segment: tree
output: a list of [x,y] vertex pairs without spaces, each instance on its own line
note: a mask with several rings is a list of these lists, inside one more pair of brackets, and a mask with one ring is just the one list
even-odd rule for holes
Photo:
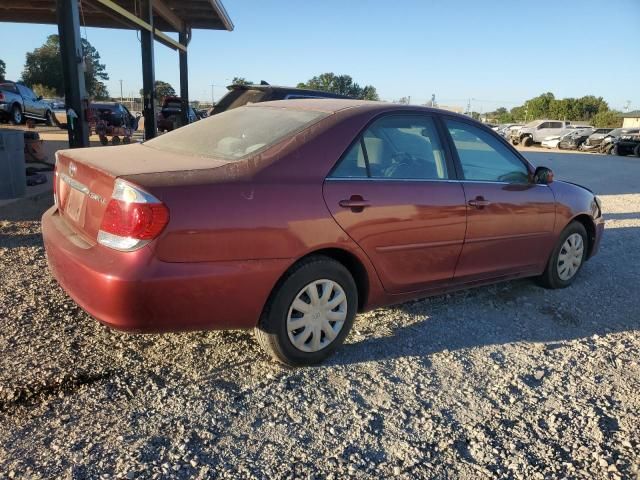
[[0,81],[4,80],[5,79],[6,71],[6,65],[4,61],[0,59]]
[[[160,80],[156,80],[154,83],[155,88],[155,92],[156,98],[160,100],[166,97],[171,96],[175,96],[176,94],[175,90],[172,85],[167,82]],[[140,95],[143,96],[144,94],[144,90],[140,88]]]
[[[27,85],[34,85],[38,84],[55,90],[57,96],[63,96],[65,92],[58,35],[50,35],[42,46],[26,54],[25,66],[22,75],[22,81]],[[88,95],[93,98],[100,99],[108,98],[108,91],[103,81],[109,80],[105,65],[100,62],[100,56],[98,52],[85,38],[81,40],[86,67],[85,74],[85,84]]]
[[55,89],[41,84],[35,84],[31,86],[31,88],[35,94],[47,98],[54,98],[58,95]]
[[612,110],[608,110],[606,111],[599,112],[592,117],[593,126],[598,127],[606,127],[617,128],[622,126],[623,119],[619,112]]
[[354,82],[352,77],[348,75],[336,75],[331,72],[327,72],[313,77],[305,83],[302,82],[297,85],[298,88],[304,88],[325,91],[348,96],[359,99],[374,100],[380,100],[375,87],[369,85],[362,87]]
[[231,84],[234,85],[241,85],[239,86],[246,85],[250,85],[254,84],[254,82],[246,80],[244,77],[233,77]]

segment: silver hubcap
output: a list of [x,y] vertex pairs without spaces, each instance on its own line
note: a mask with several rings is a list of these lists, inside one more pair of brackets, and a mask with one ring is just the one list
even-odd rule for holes
[[332,343],[342,329],[347,316],[347,299],[343,288],[336,282],[326,279],[322,279],[313,282],[304,287],[296,296],[289,309],[287,320],[287,330],[290,341],[298,349],[304,352],[317,352]]
[[22,118],[21,110],[17,109],[14,112],[14,119],[16,123],[20,123]]
[[567,238],[562,246],[558,257],[557,268],[558,275],[561,280],[566,281],[572,278],[577,272],[582,262],[584,249],[584,244],[582,236],[578,233],[574,233]]

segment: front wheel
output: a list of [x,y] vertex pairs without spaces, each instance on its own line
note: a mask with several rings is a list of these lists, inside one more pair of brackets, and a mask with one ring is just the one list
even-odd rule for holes
[[18,105],[14,105],[11,112],[11,120],[13,124],[18,125],[22,123],[24,119],[21,107]]
[[265,351],[278,361],[289,366],[311,365],[319,363],[329,356],[344,340],[350,330],[357,311],[358,294],[354,279],[348,270],[339,262],[324,256],[315,256],[302,261],[290,269],[272,292],[255,332],[258,341]]
[[546,269],[538,281],[545,287],[551,289],[556,289],[568,287],[573,282],[586,259],[588,242],[588,236],[585,228],[581,223],[574,221],[567,226],[560,236],[559,240],[550,257]]
[[533,143],[533,142],[532,138],[527,136],[527,137],[522,138],[521,142],[520,143],[525,147],[530,147]]

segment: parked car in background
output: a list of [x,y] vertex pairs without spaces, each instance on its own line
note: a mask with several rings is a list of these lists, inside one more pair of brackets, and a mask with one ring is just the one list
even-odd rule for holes
[[299,100],[266,102],[235,108],[145,142],[128,146],[66,150],[56,153],[56,204],[42,216],[42,230],[49,266],[61,285],[80,306],[106,325],[125,330],[154,331],[254,328],[259,343],[277,360],[290,365],[316,364],[325,358],[346,338],[357,312],[461,288],[534,275],[547,288],[569,287],[585,262],[597,252],[604,226],[599,200],[589,189],[555,180],[549,168],[535,167],[495,132],[468,117],[427,107],[332,99]]
[[562,137],[558,135],[554,135],[556,136],[551,136],[547,137],[541,142],[540,146],[546,148],[553,149],[557,148],[560,141]]
[[[182,111],[182,98],[174,96],[164,97],[162,106],[160,111],[157,115],[157,127],[160,132],[168,132],[180,127],[183,126]],[[193,123],[201,118],[197,113],[193,107],[189,105],[188,108],[188,115],[189,123]]]
[[617,128],[610,131],[603,139],[599,147],[599,151],[606,154],[617,153],[613,151],[616,143],[621,135],[632,135],[640,133],[640,128]]
[[27,119],[39,121],[43,121],[48,125],[53,125],[52,109],[51,104],[43,100],[42,96],[38,96],[29,88],[23,84],[5,80],[0,82],[0,117],[6,121],[8,120],[15,124],[21,124]]
[[580,147],[580,150],[587,151],[598,149],[605,137],[614,129],[610,128],[596,128]]
[[508,123],[510,124],[504,124],[500,125],[496,128],[496,132],[504,138],[508,140],[510,139],[512,130],[518,129],[519,128],[523,126],[523,124],[514,124]]
[[90,104],[89,113],[89,122],[92,133],[98,135],[102,145],[107,145],[111,136],[113,145],[118,145],[121,141],[125,143],[130,143],[134,131],[137,130],[139,117],[131,114],[126,106],[118,102],[94,102]]
[[351,98],[346,96],[323,91],[297,88],[293,87],[273,86],[265,82],[258,85],[232,85],[228,86],[229,92],[219,100],[214,107],[209,110],[209,116],[216,114],[251,103],[280,100],[293,99],[322,98],[341,98],[346,99]]
[[563,135],[559,142],[557,146],[559,149],[566,150],[575,150],[579,149],[582,145],[593,132],[595,130],[592,128],[576,128],[575,130]]
[[629,133],[621,134],[619,138],[615,141],[612,153],[622,156],[633,155],[640,156],[640,133],[636,132],[637,133]]
[[530,146],[535,143],[541,143],[545,138],[556,135],[561,136],[570,128],[570,122],[554,120],[536,120],[529,123],[518,129],[512,130],[510,136],[511,142],[515,145],[520,144],[524,146]]
[[48,99],[49,103],[51,104],[52,108],[53,123],[62,129],[67,129],[67,117],[65,101],[61,99]]

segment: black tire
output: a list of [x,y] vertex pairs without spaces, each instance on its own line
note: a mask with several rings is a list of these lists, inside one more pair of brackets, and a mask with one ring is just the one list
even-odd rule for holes
[[99,136],[99,138],[101,145],[105,146],[108,145],[108,138],[105,136]]
[[[565,288],[572,284],[579,273],[586,260],[589,243],[588,236],[585,228],[580,222],[574,221],[567,226],[561,234],[557,243],[548,261],[544,273],[538,278],[538,282],[544,287],[550,289],[556,289]],[[558,273],[558,258],[568,237],[576,233],[582,237],[583,245],[583,250],[581,262],[573,276],[566,280],[561,279]]]
[[45,114],[45,124],[48,126],[54,126],[54,122],[52,113],[51,111],[47,111]]
[[[335,349],[341,345],[351,329],[357,311],[358,297],[358,291],[353,277],[344,265],[326,256],[314,256],[305,259],[294,265],[277,284],[270,296],[255,330],[255,335],[258,342],[267,353],[276,360],[288,366],[298,366],[318,364],[329,356]],[[333,341],[323,348],[314,352],[305,352],[294,346],[289,337],[287,330],[287,319],[291,305],[303,288],[311,283],[321,279],[328,279],[338,284],[344,291],[347,301],[347,311],[343,326]]]
[[532,137],[526,136],[522,138],[520,143],[525,147],[530,147],[533,143]]
[[621,149],[620,149],[618,145],[614,145],[611,151],[611,153],[614,155],[621,156],[625,156],[628,154]]
[[122,140],[118,137],[120,136],[113,136],[112,139],[112,145],[120,145],[121,141]]
[[12,108],[11,113],[11,122],[16,125],[22,124],[25,120],[25,119],[22,113],[22,109],[19,105],[15,104]]
[[634,155],[638,157],[640,157],[640,144],[638,144],[634,149]]
[[122,143],[125,144],[130,144],[131,142],[131,137],[125,136],[124,138],[123,136]]

